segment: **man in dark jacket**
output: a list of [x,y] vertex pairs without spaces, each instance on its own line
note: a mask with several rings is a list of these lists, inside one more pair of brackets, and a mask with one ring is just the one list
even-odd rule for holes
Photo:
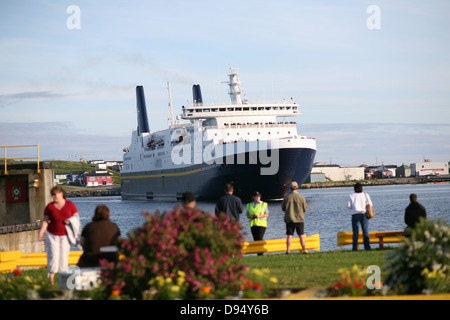
[[217,201],[215,209],[215,214],[218,215],[222,212],[226,213],[229,218],[239,221],[240,214],[243,212],[243,207],[241,199],[233,194],[234,190],[233,185],[228,183],[225,187],[225,194]]
[[406,209],[405,210],[405,214],[404,218],[405,222],[409,228],[414,228],[414,227],[421,217],[427,218],[426,217],[426,210],[422,205],[417,202],[417,195],[413,193],[414,194],[410,194],[410,203]]

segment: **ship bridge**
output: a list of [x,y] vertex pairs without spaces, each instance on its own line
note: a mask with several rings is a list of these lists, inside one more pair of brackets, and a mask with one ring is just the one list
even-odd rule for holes
[[295,117],[301,115],[298,104],[295,103],[293,99],[270,103],[261,103],[249,104],[246,99],[241,99],[242,90],[241,89],[237,69],[230,69],[228,83],[229,87],[230,103],[222,105],[204,105],[199,85],[195,85],[193,89],[194,99],[194,104],[186,107],[182,106],[182,114],[180,118],[194,122],[196,120],[203,120],[204,125],[211,126],[225,127],[231,124],[276,124],[278,117]]
[[265,104],[254,104],[232,105],[213,105],[209,106],[201,105],[184,107],[182,110],[182,119],[189,120],[203,120],[204,125],[209,126],[227,127],[237,125],[245,125],[249,126],[265,124],[293,124],[290,122],[277,122],[277,117],[295,117],[300,115],[301,113],[297,104],[293,103],[281,103]]

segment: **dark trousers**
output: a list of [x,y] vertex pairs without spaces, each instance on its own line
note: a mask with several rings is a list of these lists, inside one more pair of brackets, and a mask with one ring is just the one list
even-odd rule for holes
[[[251,226],[251,232],[254,239],[254,241],[263,240],[263,237],[266,230],[266,227],[257,226],[253,226],[252,228]],[[258,253],[258,255],[263,255],[262,253]]]
[[251,226],[251,231],[254,241],[263,240],[263,237],[266,230],[266,227],[254,226],[252,228]]

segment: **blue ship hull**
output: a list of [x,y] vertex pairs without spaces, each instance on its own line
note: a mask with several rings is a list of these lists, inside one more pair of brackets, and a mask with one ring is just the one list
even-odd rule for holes
[[179,199],[183,192],[189,191],[194,192],[199,200],[208,200],[215,201],[224,194],[224,185],[231,182],[234,186],[236,195],[246,201],[250,199],[253,192],[259,190],[264,200],[274,200],[283,198],[288,189],[290,181],[297,181],[300,186],[306,180],[310,173],[313,165],[316,150],[307,148],[288,148],[279,150],[279,162],[278,171],[272,175],[261,175],[261,167],[270,167],[261,163],[249,164],[249,153],[245,154],[245,164],[227,164],[226,159],[223,164],[214,164],[210,165],[204,164],[195,165],[185,168],[166,170],[157,170],[149,172],[139,172],[127,174],[122,174],[122,199]]

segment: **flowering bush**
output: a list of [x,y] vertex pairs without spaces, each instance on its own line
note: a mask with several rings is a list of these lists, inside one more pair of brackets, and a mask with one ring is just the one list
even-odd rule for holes
[[354,265],[351,270],[344,268],[337,270],[340,275],[340,281],[336,283],[328,289],[328,296],[359,296],[367,294],[366,281],[366,277],[367,273],[356,265]]
[[423,293],[437,293],[450,292],[450,232],[449,225],[441,220],[436,222],[426,219],[421,219],[414,229],[411,230],[411,235],[405,239],[405,241],[399,249],[387,255],[386,258],[388,262],[385,267],[389,272],[385,279],[385,284],[398,293],[414,294]]
[[22,275],[20,268],[16,268],[12,274],[7,276],[0,275],[0,300],[22,300],[30,298],[44,298],[50,296],[49,291],[50,293],[51,286],[46,278],[42,276],[36,277],[31,277],[28,275]]
[[[188,284],[185,279],[185,273],[179,270],[179,271],[171,273],[168,277],[160,276],[153,278],[149,281],[149,289],[143,292],[143,299],[154,300],[158,299],[161,300],[171,300],[184,297],[188,288]],[[207,289],[201,288],[205,291]]]
[[177,206],[173,211],[161,213],[144,213],[146,221],[142,226],[130,233],[128,239],[121,240],[120,249],[125,258],[116,263],[103,263],[102,279],[106,295],[114,294],[129,298],[155,298],[155,299],[224,297],[230,294],[237,294],[241,283],[245,278],[245,268],[239,261],[242,256],[241,247],[243,239],[240,232],[240,224],[224,215],[219,217],[196,209],[181,209]]
[[241,285],[241,294],[243,298],[263,298],[272,296],[271,291],[271,285],[278,283],[278,278],[270,276],[270,270],[267,268],[257,269],[259,268],[255,268],[247,271],[247,280],[243,281]]

